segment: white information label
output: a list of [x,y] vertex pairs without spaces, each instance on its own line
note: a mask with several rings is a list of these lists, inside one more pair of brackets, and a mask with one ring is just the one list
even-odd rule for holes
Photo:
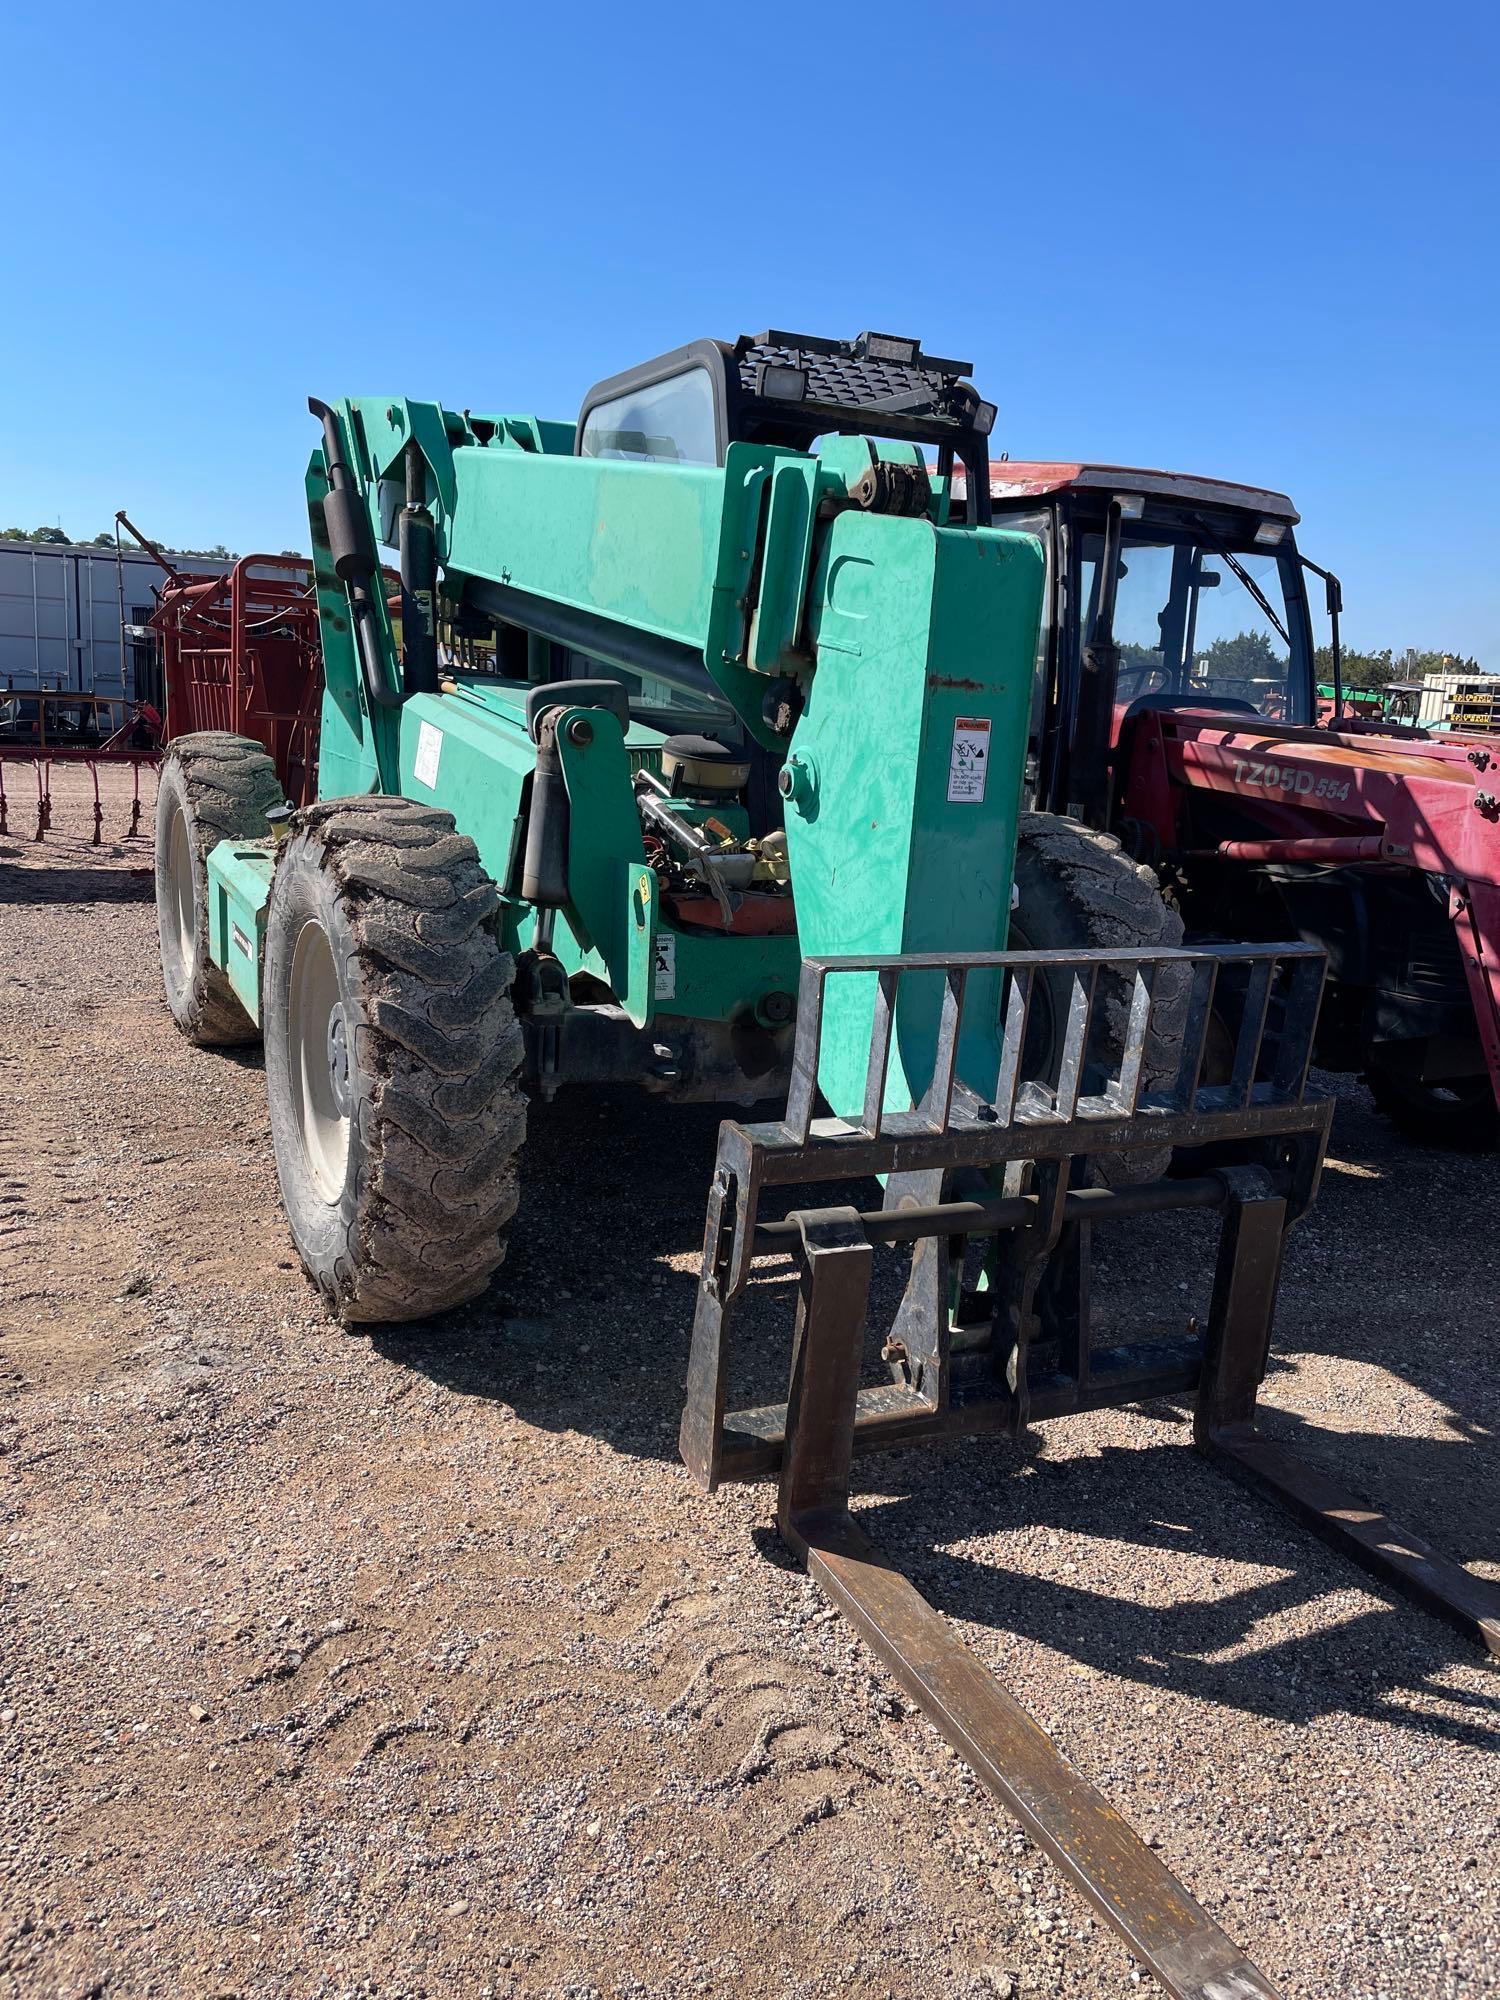
[[420,725],[413,770],[416,781],[429,788],[436,787],[443,741],[443,732],[430,723],[423,721]]
[[985,797],[992,722],[986,718],[958,718],[954,722],[947,793],[948,802],[981,803]]
[[675,998],[676,990],[675,952],[676,936],[670,932],[657,932],[654,942],[654,969],[653,996],[658,1001]]

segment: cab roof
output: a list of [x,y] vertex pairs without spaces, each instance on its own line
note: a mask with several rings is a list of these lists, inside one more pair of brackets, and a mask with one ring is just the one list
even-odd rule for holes
[[[1288,496],[1274,491],[1234,482],[1159,470],[1072,461],[1028,461],[1004,459],[990,463],[991,500],[998,502],[1049,496],[1064,491],[1100,491],[1139,494],[1215,507],[1230,507],[1295,523],[1301,519]],[[961,486],[961,473],[955,468],[955,479]]]

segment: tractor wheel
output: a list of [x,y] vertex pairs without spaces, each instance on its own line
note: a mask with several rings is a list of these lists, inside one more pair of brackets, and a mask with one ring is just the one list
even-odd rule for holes
[[203,732],[182,736],[170,744],[162,766],[156,811],[155,886],[165,998],[177,1026],[198,1046],[230,1046],[258,1041],[260,1032],[242,1006],[225,975],[209,958],[207,855],[223,839],[260,839],[270,834],[265,814],[283,803],[284,795],[272,761],[262,744],[224,732]]
[[[1128,858],[1117,840],[1064,816],[1031,812],[1020,816],[1015,874],[1019,900],[1010,925],[1009,947],[1024,950],[1172,949],[1183,943],[1181,916],[1166,903],[1153,870]],[[1180,1058],[1190,987],[1188,977],[1171,973],[1160,978],[1143,1073],[1143,1089],[1175,1076]],[[1022,1073],[1029,1078],[1056,1075],[1068,1008],[1068,980],[1062,975],[1036,982]],[[1088,1053],[1089,1068],[1098,1076],[1120,1064],[1129,1014],[1132,983],[1121,974],[1101,977]],[[1159,1178],[1169,1164],[1169,1148],[1153,1148],[1097,1158],[1096,1171],[1111,1186]]]
[[496,889],[449,814],[399,798],[367,797],[320,803],[305,811],[280,851],[267,917],[263,1007],[270,1120],[282,1200],[303,1266],[344,1322],[410,1321],[459,1305],[482,1294],[505,1254],[507,1229],[518,1203],[516,1159],[525,1134],[526,1103],[517,1080],[523,1043],[510,998],[515,964],[498,942]]
[[1364,1077],[1379,1111],[1392,1121],[1404,1137],[1416,1143],[1463,1151],[1486,1151],[1500,1144],[1500,1116],[1489,1077],[1465,1078],[1442,1084],[1426,1084],[1378,1067],[1370,1067]]

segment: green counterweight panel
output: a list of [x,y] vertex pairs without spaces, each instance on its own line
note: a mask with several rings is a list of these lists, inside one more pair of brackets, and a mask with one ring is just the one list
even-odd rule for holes
[[[831,523],[814,586],[812,624],[818,664],[792,744],[786,822],[801,949],[808,956],[1003,949],[1007,940],[1014,849],[1044,572],[1042,549],[1033,537],[988,529],[936,529],[929,523],[849,511]],[[837,1113],[857,1112],[863,1100],[875,988],[874,976],[833,981],[825,1008],[819,1083]],[[886,1094],[889,1108],[907,1109],[929,1082],[940,1000],[938,977],[905,976]],[[992,1092],[998,1064],[998,996],[973,983],[967,1000],[958,1074],[982,1095]]]

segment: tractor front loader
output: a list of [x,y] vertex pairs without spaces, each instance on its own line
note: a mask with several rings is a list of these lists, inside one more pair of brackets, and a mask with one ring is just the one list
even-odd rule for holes
[[[1301,944],[1188,952],[1145,875],[1113,845],[1041,815],[1018,825],[1045,565],[1037,537],[990,524],[986,406],[956,364],[884,335],[843,342],[775,335],[693,344],[591,390],[576,425],[370,397],[312,406],[322,433],[306,474],[325,675],[316,801],[292,814],[264,748],[212,732],[173,745],[160,794],[159,896],[168,1002],[185,1033],[206,1044],[263,1035],[279,1187],[303,1265],[343,1321],[418,1317],[481,1295],[505,1253],[528,1107],[608,1082],[681,1098],[787,1105],[770,1123],[725,1123],[712,1188],[681,1447],[702,1485],[780,1470],[783,1534],[938,1724],[1175,1995],[1231,2000],[1273,1988],[859,1533],[846,1506],[854,1451],[882,1443],[1021,1430],[1041,1418],[1162,1393],[1197,1398],[1199,1443],[1500,1649],[1476,1582],[1276,1451],[1254,1428],[1285,1234],[1315,1196],[1330,1108],[1305,1088],[1323,956]],[[1178,1209],[1218,1213],[1220,1241],[1209,1320],[1139,1343],[1094,1340],[1088,1300],[1093,1226]],[[787,1401],[730,1410],[735,1321],[756,1256],[792,1254],[802,1275]],[[873,1245],[912,1246],[879,1385],[864,1379]],[[763,1220],[762,1190],[882,1177],[878,1207],[806,1207]],[[1225,968],[1246,996],[1226,1077],[1203,1084],[1203,1046]],[[1165,1181],[1159,1165],[1183,1144],[1213,1146],[1213,1171]],[[949,511],[956,464],[979,501],[963,521]],[[382,581],[381,547],[399,550],[399,598]]]

